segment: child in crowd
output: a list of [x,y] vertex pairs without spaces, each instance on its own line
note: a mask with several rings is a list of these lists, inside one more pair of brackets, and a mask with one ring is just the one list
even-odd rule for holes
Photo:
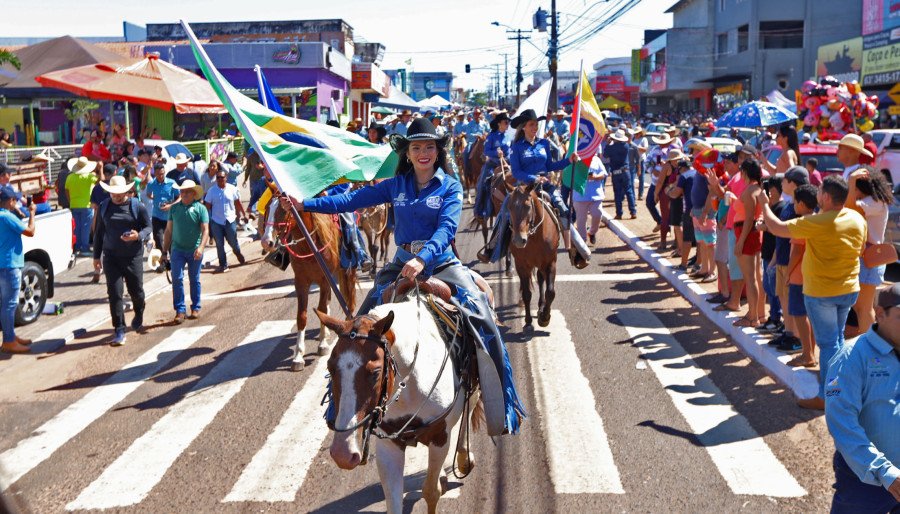
[[809,181],[812,186],[819,187],[822,183],[822,177],[821,172],[817,170],[818,160],[814,157],[808,159],[805,164],[807,170],[809,175]]
[[[762,259],[763,287],[769,306],[769,315],[765,323],[760,327],[760,331],[773,332],[783,328],[782,319],[782,312],[783,308],[776,291],[776,267],[774,259],[776,240],[775,236],[763,230],[763,237],[761,255]],[[768,194],[768,204],[775,215],[779,217],[785,204],[782,198],[782,179],[780,175],[766,180],[763,185]]]
[[[793,318],[794,325],[800,340],[800,346],[790,341],[778,348],[784,351],[792,351],[802,350],[801,354],[788,362],[788,366],[816,367],[817,363],[815,357],[815,344],[804,301],[803,286],[802,262],[805,249],[805,240],[792,237],[791,242],[790,262],[788,266],[789,278],[789,289],[788,312]],[[794,193],[794,203],[797,214],[804,217],[815,213],[818,206],[817,197],[818,189],[810,184],[806,184],[797,188]]]
[[[790,261],[790,238],[775,236],[775,252],[774,257],[776,278],[775,287],[776,293],[782,306],[784,328],[782,332],[768,343],[774,346],[779,346],[791,347],[800,346],[800,341],[795,335],[796,331],[794,325],[793,319],[788,308],[789,296],[788,265]],[[794,194],[797,188],[803,185],[809,184],[808,170],[800,166],[794,166],[785,173],[781,181],[783,195],[785,203],[779,216],[780,220],[787,221],[797,217],[794,205]]]

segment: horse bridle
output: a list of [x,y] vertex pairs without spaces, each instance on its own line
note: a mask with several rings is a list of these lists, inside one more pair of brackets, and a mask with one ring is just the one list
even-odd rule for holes
[[[546,216],[543,208],[541,212],[541,218],[535,225],[534,221],[536,208],[536,196],[532,196],[529,192],[529,200],[531,203],[532,210],[531,215],[528,222],[529,226],[528,237],[534,235],[543,223]],[[510,227],[512,227],[512,219],[510,215],[509,219]]]
[[[410,362],[409,371],[397,383],[396,378],[400,373],[389,347],[390,342],[384,335],[378,336],[371,334],[362,335],[353,330],[344,334],[338,334],[339,337],[346,337],[351,340],[362,340],[378,344],[383,349],[382,386],[377,405],[359,421],[351,426],[343,428],[336,428],[333,419],[326,419],[327,427],[338,433],[353,432],[363,427],[362,445],[363,451],[360,464],[365,465],[368,460],[370,439],[373,434],[380,439],[403,440],[409,439],[407,429],[424,407],[438,385],[450,356],[449,348],[445,348],[444,359],[431,388],[420,406],[398,430],[389,434],[380,429],[390,406],[398,401],[415,366],[419,350],[419,340],[417,339],[412,361]],[[462,385],[461,380],[459,386],[455,388],[454,399],[442,414],[413,430],[413,434],[424,430],[447,417],[455,405]],[[389,391],[391,381],[398,384],[395,392],[391,395]],[[330,400],[330,388],[322,400],[322,404]],[[367,314],[363,316],[371,320],[378,321],[375,317]],[[415,291],[419,302],[419,290],[417,282]],[[461,327],[457,326],[456,334],[461,334]]]

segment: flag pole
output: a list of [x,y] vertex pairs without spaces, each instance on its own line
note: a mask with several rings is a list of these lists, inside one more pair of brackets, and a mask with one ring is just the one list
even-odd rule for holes
[[[290,202],[290,211],[308,244],[312,254],[328,280],[330,288],[335,295],[343,311],[348,318],[352,315],[334,277],[328,267],[295,206]],[[230,107],[229,112],[235,117],[235,121],[245,134],[267,169],[271,169],[267,161],[266,155],[245,125],[241,112],[230,100],[227,94],[219,96],[226,108]],[[195,46],[197,51],[208,61],[210,60],[187,22],[181,20],[180,22],[188,37]],[[270,175],[280,191],[284,191],[275,175]],[[207,80],[211,81],[216,80],[215,72],[212,72],[213,77],[207,76]]]
[[[574,138],[573,152],[578,158],[577,154],[580,119],[581,115],[582,85],[584,73],[583,66],[583,60],[581,60],[577,89],[578,93],[575,98],[573,113],[573,134],[569,137]],[[569,206],[569,225],[571,226],[574,221],[573,217],[574,207],[574,184],[575,164],[573,161],[570,165],[569,195],[567,199]]]

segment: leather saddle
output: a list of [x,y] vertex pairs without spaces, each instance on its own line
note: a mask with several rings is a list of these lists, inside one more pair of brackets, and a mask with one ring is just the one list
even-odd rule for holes
[[401,298],[414,289],[417,281],[420,293],[430,294],[438,298],[444,302],[449,303],[452,293],[449,285],[444,281],[432,276],[425,279],[418,278],[414,281],[406,278],[401,278],[389,285],[382,294],[382,303],[391,303],[393,299]]

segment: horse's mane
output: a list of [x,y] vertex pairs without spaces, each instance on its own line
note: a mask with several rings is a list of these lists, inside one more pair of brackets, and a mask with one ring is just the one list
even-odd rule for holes
[[309,230],[315,231],[318,237],[318,245],[322,248],[331,248],[336,251],[338,249],[337,240],[340,236],[330,215],[324,214],[309,214],[313,225]]

